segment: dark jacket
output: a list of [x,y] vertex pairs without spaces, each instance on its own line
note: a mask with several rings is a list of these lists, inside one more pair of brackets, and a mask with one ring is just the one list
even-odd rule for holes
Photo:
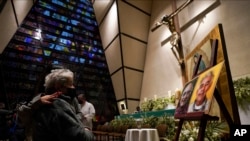
[[33,140],[34,141],[93,141],[94,137],[91,131],[86,130],[81,122],[77,117],[76,113],[76,109],[71,105],[72,100],[69,97],[62,95],[54,101],[51,105],[44,105],[37,109],[33,116],[34,116]]

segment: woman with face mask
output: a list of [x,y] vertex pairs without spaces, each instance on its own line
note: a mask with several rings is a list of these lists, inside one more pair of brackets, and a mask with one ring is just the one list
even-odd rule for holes
[[92,132],[88,128],[84,127],[80,120],[77,116],[76,111],[77,109],[72,105],[76,99],[76,92],[75,88],[73,84],[74,78],[73,72],[67,69],[57,69],[51,71],[51,73],[46,76],[45,81],[45,94],[49,95],[54,93],[58,93],[58,95],[51,104],[44,105],[39,107],[36,111],[34,111],[34,115],[33,141],[68,141],[72,140],[77,141],[90,141],[94,140]]
[[[33,118],[32,116],[35,111],[39,108],[44,106],[52,104],[55,99],[60,95],[63,93],[59,91],[58,91],[53,87],[47,87],[45,91],[47,92],[45,93],[40,93],[33,97],[31,101],[30,100],[27,104],[21,105],[18,109],[18,123],[21,127],[25,128],[25,136],[27,141],[32,141],[33,123]],[[79,104],[76,97],[74,97],[74,89],[73,92],[69,90],[69,93],[73,93],[72,96],[72,100],[70,100],[71,107],[72,106],[73,106],[77,115],[77,117],[80,121],[83,118]],[[39,86],[41,82],[43,86],[45,82],[45,81],[44,77],[53,71],[56,72],[57,69],[64,69],[64,67],[62,66],[48,66],[48,68],[42,73],[41,78],[42,76],[44,80],[40,80],[38,83],[38,87]],[[40,87],[39,87],[39,91],[43,91],[45,90],[41,90]]]

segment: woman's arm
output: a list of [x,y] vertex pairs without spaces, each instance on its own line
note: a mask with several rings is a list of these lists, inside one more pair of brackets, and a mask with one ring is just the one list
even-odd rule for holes
[[39,94],[33,98],[31,102],[30,101],[29,106],[32,107],[30,108],[34,110],[39,108],[40,106],[48,104],[51,104],[55,99],[56,98],[63,93],[60,92],[56,92],[50,95],[44,95],[43,93]]

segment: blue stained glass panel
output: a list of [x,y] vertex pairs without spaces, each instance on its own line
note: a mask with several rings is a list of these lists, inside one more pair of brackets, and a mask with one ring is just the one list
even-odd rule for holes
[[67,30],[72,30],[72,26],[68,25],[65,27]]
[[45,2],[39,1],[40,6],[45,7],[43,8],[47,8],[51,10],[56,11],[58,9],[53,6]]
[[74,56],[70,56],[69,59],[69,61],[75,61],[76,59],[76,57]]
[[52,49],[54,48],[55,44],[51,43],[50,42],[48,47]]
[[57,65],[59,64],[59,61],[58,60],[54,60],[53,59],[52,64]]
[[57,40],[57,36],[54,36],[49,34],[45,34],[44,39],[49,39],[53,41],[56,41]]
[[80,62],[81,63],[85,63],[86,59],[82,58],[79,58]]
[[72,39],[73,36],[74,35],[68,32],[64,31],[63,31],[61,35],[67,37],[71,37]]
[[75,20],[69,20],[72,22],[70,23],[76,26],[81,24],[79,21]]
[[50,11],[46,10],[45,10],[43,14],[47,16],[50,16]]
[[32,38],[28,37],[26,37],[24,41],[26,43],[31,43],[32,42]]
[[66,47],[60,45],[56,45],[55,50],[66,52],[69,52],[69,49]]
[[63,39],[64,38],[59,38],[58,40],[59,42],[64,44],[68,46],[71,46],[72,44],[71,40]]
[[52,3],[59,5],[63,7],[66,7],[66,4],[59,0],[52,0]]
[[60,20],[64,22],[67,22],[68,18],[65,16],[59,15],[61,14],[53,13],[52,18],[54,18]]

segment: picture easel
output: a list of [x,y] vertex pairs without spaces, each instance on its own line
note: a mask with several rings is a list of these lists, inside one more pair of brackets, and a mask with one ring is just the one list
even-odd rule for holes
[[[204,139],[206,126],[208,121],[214,120],[219,120],[219,117],[213,116],[208,115],[203,113],[196,113],[191,116],[189,115],[190,116],[180,118],[176,134],[175,139],[175,141],[178,141],[182,126],[185,120],[188,121],[200,121],[199,130],[198,134],[197,141],[203,141]],[[225,115],[227,123],[228,123],[229,127],[230,128],[234,123],[228,111],[227,110],[225,105],[222,100],[220,95],[219,94],[217,89],[215,89],[214,94],[214,96],[218,103],[220,107],[222,112],[223,112],[223,115]]]
[[[179,126],[178,124],[177,132],[175,137],[175,141],[178,141],[182,126],[185,120],[195,120],[200,121],[199,130],[197,140],[199,141],[203,141],[205,133],[206,125],[207,125],[207,121],[212,120],[219,120],[219,117],[215,117],[207,115],[202,112],[197,112],[199,113],[192,113],[192,115],[188,115],[183,117],[180,117]],[[217,40],[214,40],[212,44],[212,54],[211,62],[217,62],[215,61],[214,60],[216,55],[217,43],[216,45]],[[197,74],[198,76],[198,70],[202,57],[202,55],[199,55],[197,65],[196,63],[195,68],[193,74],[193,79]],[[211,67],[215,65],[215,63],[210,63]]]
[[[225,60],[225,68],[223,73],[222,71],[222,75],[228,79],[224,79],[224,81],[227,80],[227,85],[228,89],[226,90],[220,90],[222,82],[218,80],[217,85],[216,83],[217,87],[214,91],[214,95],[213,95],[217,102],[219,106],[224,119],[226,120],[229,126],[230,129],[232,125],[236,124],[240,124],[239,115],[237,108],[237,101],[236,103],[234,91],[233,86],[230,69],[229,68],[229,64],[226,51],[224,38],[223,37],[222,26],[220,23],[206,38],[206,40],[211,40],[212,42],[212,50],[211,54],[210,67],[212,67],[216,65],[217,61]],[[215,116],[211,116],[207,114],[204,114],[204,112],[197,112],[199,113],[186,114],[182,116],[176,118],[179,119],[179,123],[177,129],[177,131],[175,137],[175,141],[178,141],[179,137],[184,121],[200,121],[199,130],[197,140],[199,141],[203,141],[204,139],[207,122],[213,120],[219,120],[219,117]],[[222,94],[226,91],[229,91],[229,96],[231,100],[231,105],[232,107],[228,108],[222,98]],[[197,74],[198,76],[198,69],[202,56],[200,55],[198,59],[198,61],[195,67],[194,71],[192,75],[193,79]],[[230,115],[229,109],[231,110],[231,114]],[[220,38],[220,40],[217,39]],[[219,55],[218,53],[219,50]]]

